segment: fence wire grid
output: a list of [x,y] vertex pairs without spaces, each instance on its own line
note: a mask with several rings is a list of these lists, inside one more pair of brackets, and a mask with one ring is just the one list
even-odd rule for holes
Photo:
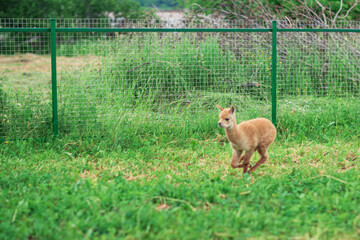
[[[271,118],[272,84],[272,32],[223,32],[56,32],[57,87],[58,101],[58,128],[60,134],[97,135],[117,130],[135,123],[158,122],[169,127],[173,124],[188,125],[206,121],[216,123],[218,113],[214,106],[219,103],[225,107],[235,104],[239,121],[257,117]],[[325,109],[328,99],[344,99],[359,103],[360,46],[359,33],[315,32],[278,32],[277,51],[277,93],[279,114],[296,110],[300,111]],[[0,32],[0,139],[36,138],[52,135],[52,123],[50,32]],[[228,21],[198,22],[129,21],[102,19],[56,19],[56,28],[167,28],[171,27],[188,28],[228,29],[243,28],[263,29],[271,27],[271,23],[256,21],[232,22]],[[50,28],[50,19],[0,19],[0,28]],[[296,23],[281,22],[277,25],[281,28],[319,27],[302,22]],[[340,27],[359,27],[358,22]]]

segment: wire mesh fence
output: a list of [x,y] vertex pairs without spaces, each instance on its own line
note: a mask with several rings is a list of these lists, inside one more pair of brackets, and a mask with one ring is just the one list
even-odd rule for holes
[[[256,104],[266,107],[266,101],[271,101],[270,60],[270,50],[265,44],[261,50],[254,45],[261,46],[261,41],[255,42],[248,41],[255,33],[240,36],[235,33],[140,33],[116,34],[110,38],[102,39],[103,34],[95,34],[61,33],[59,37],[65,41],[69,39],[77,39],[75,44],[63,45],[58,48],[58,54],[66,57],[57,59],[60,66],[62,61],[68,61],[68,57],[75,61],[81,62],[85,59],[84,65],[77,69],[75,64],[72,72],[59,72],[59,97],[60,129],[69,129],[69,132],[85,127],[93,129],[93,124],[98,125],[100,120],[106,118],[110,121],[119,117],[133,118],[137,121],[180,121],[197,113],[213,111],[215,103],[222,103],[227,105],[237,102],[240,110],[249,106],[249,97],[254,101],[260,100]],[[257,110],[255,114],[269,117],[269,112],[264,109],[260,114]]]
[[[50,92],[51,88],[50,67],[49,44],[49,37],[47,33],[30,32],[0,32],[0,139],[26,138],[44,136],[51,134],[52,130],[51,117]],[[48,27],[49,19],[0,19],[0,28],[17,28]]]
[[[110,19],[57,19],[55,27],[64,29],[81,28],[92,28],[85,31],[61,31],[56,33],[58,113],[58,128],[60,134],[101,135],[137,125],[144,128],[145,123],[159,123],[168,128],[175,124],[185,127],[191,125],[196,126],[205,122],[212,122],[216,125],[217,113],[214,107],[216,103],[225,106],[236,105],[239,121],[256,117],[271,118],[272,84],[272,37],[271,29],[271,23],[256,21],[231,22],[227,21],[180,21],[166,22],[150,20],[144,21],[134,21]],[[329,97],[336,100],[345,98],[359,104],[359,63],[360,45],[358,33],[298,32],[278,32],[277,93],[279,101],[279,112],[301,111],[306,108],[319,110],[318,106],[325,107]],[[49,32],[0,32],[0,105],[0,139],[52,136],[50,36]],[[49,19],[0,19],[0,28],[50,28]],[[319,27],[302,22],[297,23],[279,22],[279,29]],[[155,32],[136,32],[97,31],[102,28],[131,29],[154,29]],[[205,28],[215,31],[169,32],[155,31],[163,28],[188,29]],[[232,29],[254,29],[254,32],[233,32]],[[356,23],[342,28],[358,28]]]
[[[336,116],[343,115],[352,114],[360,116],[360,110],[359,106],[360,102],[360,49],[359,32],[285,32],[279,33],[278,40],[277,89],[279,116],[292,115],[293,119],[305,114],[312,115],[312,123],[320,122],[324,112],[327,113],[329,120],[326,126],[322,125],[323,128],[339,125],[352,124],[350,123],[339,123]],[[298,22],[291,25],[281,22],[279,24],[284,29],[291,28],[301,29],[310,27],[315,28],[329,29],[329,26],[305,22]],[[360,26],[358,22],[347,23],[343,22],[332,26],[343,30],[350,29],[359,29]],[[309,124],[296,122],[292,124]]]
[[359,96],[359,43],[357,34],[342,33],[341,35],[337,33],[283,33],[279,39],[283,44],[280,48],[280,56],[278,64],[278,69],[279,73],[278,77],[279,95],[302,95],[325,96],[338,97],[355,96]]
[[[359,97],[359,55],[360,53],[358,32],[323,32],[286,32],[279,34],[278,41],[278,52],[279,56],[278,67],[278,86],[280,95],[306,95],[317,96],[340,97]],[[348,23],[338,24],[342,29],[355,28],[359,29],[359,22],[353,22],[352,24]],[[306,22],[300,22],[295,25],[296,28],[307,26],[317,27]],[[285,29],[290,25],[283,25]]]

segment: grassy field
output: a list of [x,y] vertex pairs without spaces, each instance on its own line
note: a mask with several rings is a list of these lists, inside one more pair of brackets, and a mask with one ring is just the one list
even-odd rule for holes
[[[270,161],[251,175],[230,168],[231,149],[222,129],[217,127],[218,113],[215,104],[228,106],[235,103],[238,122],[259,116],[271,118],[271,55],[267,40],[253,35],[130,34],[114,36],[109,40],[95,34],[79,35],[79,39],[65,35],[58,39],[69,44],[58,44],[58,90],[59,138],[52,139],[52,118],[50,72],[50,57],[46,55],[20,54],[12,56],[0,56],[0,201],[0,239],[304,239],[358,239],[360,235],[360,126],[358,62],[355,38],[343,39],[342,45],[325,37],[326,48],[316,45],[312,36],[308,36],[306,45],[295,38],[281,38],[278,66],[278,100],[277,139],[270,149]],[[256,153],[252,162],[260,157]]]
[[40,143],[27,141],[3,143],[0,149],[1,168],[0,179],[0,238],[5,239],[119,239],[326,239],[358,239],[360,228],[360,168],[360,144],[358,139],[338,139],[325,143],[310,141],[295,142],[284,139],[275,141],[270,150],[270,161],[251,175],[243,175],[240,170],[231,169],[229,165],[231,154],[230,146],[222,134],[208,139],[191,138],[183,141],[165,141],[160,138],[143,138],[138,146],[128,146],[126,150],[110,141],[100,140],[75,141],[62,139],[54,142]]

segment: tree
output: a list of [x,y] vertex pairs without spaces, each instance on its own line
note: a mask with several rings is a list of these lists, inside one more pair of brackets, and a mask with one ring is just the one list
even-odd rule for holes
[[52,14],[55,8],[53,0],[40,0],[36,1],[26,0],[0,0],[0,17],[3,18],[42,18]]
[[51,17],[60,18],[92,18],[103,17],[106,12],[113,12],[116,14],[121,13],[121,16],[128,18],[138,18],[144,16],[145,12],[145,9],[141,8],[139,3],[134,0],[60,0],[39,0],[35,1],[31,0],[0,0],[0,18],[47,18]]
[[309,14],[311,12],[312,17],[318,16],[322,18],[322,19],[327,18],[338,20],[342,19],[351,20],[360,20],[360,6],[357,0],[288,0],[215,0],[211,1],[205,0],[184,0],[182,4],[186,8],[191,8],[198,12],[209,14],[210,13],[218,12],[230,19],[253,19],[276,18],[280,19],[286,17],[294,19],[304,19],[308,20]]

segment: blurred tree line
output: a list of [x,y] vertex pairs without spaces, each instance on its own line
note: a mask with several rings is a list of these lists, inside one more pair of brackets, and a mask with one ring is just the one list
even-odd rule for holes
[[260,20],[266,18],[265,20],[286,18],[312,20],[307,18],[325,18],[339,20],[360,20],[360,9],[359,0],[35,0],[0,0],[0,18],[47,18],[51,17],[62,18],[89,18],[104,17],[106,12],[112,12],[117,16],[121,16],[128,19],[133,19],[142,18],[154,14],[154,7],[160,9],[170,9],[179,8],[188,9],[192,12],[203,13],[207,14],[218,13],[230,19],[256,19]]
[[106,12],[114,12],[115,15],[120,15],[125,18],[132,19],[141,18],[150,13],[146,10],[149,10],[141,6],[140,1],[132,0],[0,0],[0,18],[48,18],[52,17],[57,18],[89,18],[104,17]]

